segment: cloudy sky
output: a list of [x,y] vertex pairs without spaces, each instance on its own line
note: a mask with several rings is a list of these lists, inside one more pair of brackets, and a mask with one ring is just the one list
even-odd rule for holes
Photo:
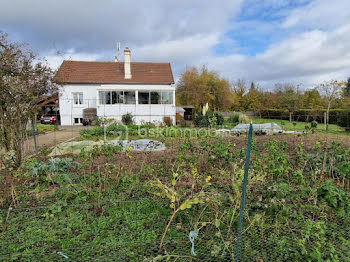
[[63,59],[112,61],[116,52],[116,43],[121,41],[121,48],[128,47],[132,50],[132,61],[171,62],[176,80],[186,67],[204,65],[216,70],[231,81],[241,78],[247,82],[254,81],[264,88],[270,88],[276,83],[295,83],[307,88],[325,80],[336,79],[343,80],[350,76],[350,0],[220,0],[216,1],[196,0],[73,0],[0,0],[0,29],[8,33],[11,40],[27,42],[36,53],[46,58],[52,67],[57,68]]

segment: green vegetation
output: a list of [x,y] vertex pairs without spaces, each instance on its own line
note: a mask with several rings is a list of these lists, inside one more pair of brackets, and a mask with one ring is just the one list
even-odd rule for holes
[[[36,130],[37,134],[44,134],[48,132],[51,132],[55,130],[55,126],[54,125],[38,124],[37,123]],[[32,136],[33,134],[32,129],[26,130],[26,135],[28,136]]]
[[[68,256],[71,261],[232,261],[234,255],[245,151],[245,138],[241,137],[236,141],[221,138],[185,140],[172,140],[169,151],[161,152],[121,152],[121,147],[108,145],[93,148],[90,152],[82,151],[76,158],[27,159],[16,172],[5,171],[0,175],[7,191],[0,195],[0,260],[21,261],[65,261],[61,254]],[[307,146],[293,139],[286,141],[281,138],[264,141],[253,140],[251,165],[249,175],[248,195],[243,232],[242,261],[346,261],[350,255],[349,223],[350,207],[350,149],[336,142],[329,144],[317,141]],[[190,256],[191,245],[188,238],[190,231],[197,231],[198,237],[195,241],[196,259]]]
[[214,127],[218,125],[222,125],[224,122],[224,117],[219,113],[213,111],[209,109],[203,116],[203,113],[201,112],[197,112],[196,117],[195,115],[194,123],[196,127]]
[[193,67],[183,72],[177,84],[176,99],[178,105],[193,105],[197,110],[201,110],[203,106],[208,103],[209,107],[217,111],[239,111],[243,112],[252,111],[257,113],[260,117],[287,120],[291,117],[295,121],[301,121],[310,122],[313,120],[320,122],[324,122],[325,114],[327,124],[337,124],[350,131],[350,110],[349,82],[333,80],[322,83],[309,90],[301,90],[298,86],[288,83],[283,84],[277,83],[269,88],[263,89],[253,82],[247,87],[246,83],[240,79],[231,84],[225,78],[220,78],[218,72],[209,70],[204,67],[200,69]]
[[250,121],[249,117],[246,115],[242,113],[233,113],[228,119],[227,121],[230,123],[236,124],[239,123],[249,123]]
[[133,117],[131,113],[127,113],[127,114],[122,115],[122,123],[126,125],[130,125],[133,124],[134,120],[133,122]]
[[348,109],[350,104],[349,87],[349,82],[335,80],[321,83],[312,89],[304,90],[297,86],[289,83],[278,83],[265,89],[260,88],[255,82],[246,84],[243,80],[239,79],[231,84],[228,80],[220,77],[218,72],[208,69],[204,67],[200,68],[192,67],[183,72],[177,84],[176,100],[179,105],[193,105],[197,110],[207,103],[209,103],[210,108],[222,111],[253,111],[260,112],[266,110],[285,110],[289,113],[301,110],[310,110],[326,112],[329,109]]
[[[261,124],[264,123],[275,123],[281,126],[283,130],[288,130],[301,132],[305,131],[305,126],[309,126],[311,129],[311,123],[306,122],[292,121],[292,122],[285,120],[272,119],[252,118],[253,123]],[[344,128],[342,128],[334,124],[330,124],[329,127],[328,131],[325,130],[325,126],[322,124],[317,124],[317,126],[315,129],[316,132],[325,134],[350,136],[350,132],[345,132]]]
[[125,135],[127,131],[130,136],[137,135],[139,129],[147,130],[152,129],[155,127],[151,125],[130,125],[126,126],[117,124],[109,124],[111,125],[101,126],[96,126],[81,130],[80,133],[81,138],[86,139],[97,138],[103,138],[105,133],[107,137],[117,137]]
[[0,148],[13,156],[17,160],[12,164],[17,167],[20,165],[23,157],[23,145],[28,136],[27,129],[28,124],[38,112],[37,103],[49,94],[52,94],[58,90],[57,86],[52,81],[56,73],[45,63],[23,44],[10,41],[6,33],[0,31],[0,91],[1,89],[0,102],[1,106],[0,115],[1,122],[0,129]]
[[37,124],[37,131],[39,134],[53,131],[55,130],[55,126],[53,125]]

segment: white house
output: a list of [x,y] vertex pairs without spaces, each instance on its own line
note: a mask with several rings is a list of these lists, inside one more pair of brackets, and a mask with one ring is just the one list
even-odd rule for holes
[[124,62],[96,62],[74,61],[64,61],[60,67],[55,78],[57,83],[61,84],[59,95],[59,101],[61,125],[73,125],[82,123],[83,115],[83,109],[88,108],[96,108],[98,118],[113,118],[120,121],[123,114],[130,113],[134,116],[134,120],[137,124],[149,122],[156,123],[160,123],[164,121],[164,117],[170,117],[173,123],[175,123],[176,108],[175,105],[175,89],[173,76],[170,63],[161,63],[131,62],[130,53],[130,49],[124,50]]

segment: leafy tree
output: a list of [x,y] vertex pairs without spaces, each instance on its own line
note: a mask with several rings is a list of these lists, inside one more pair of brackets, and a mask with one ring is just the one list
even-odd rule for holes
[[346,85],[344,89],[344,97],[350,97],[350,76],[347,81]]
[[342,88],[346,85],[345,84],[344,82],[338,82],[337,80],[333,80],[331,81],[325,82],[319,85],[318,88],[321,92],[325,98],[327,102],[326,121],[326,131],[328,131],[329,115],[329,113],[332,103],[337,99],[335,98],[340,97]]
[[227,110],[231,108],[233,101],[234,96],[229,81],[220,77],[216,71],[210,71],[204,66],[199,70],[195,67],[190,68],[185,71],[181,76],[177,84],[177,88],[176,93],[177,103],[181,105],[193,105],[198,109],[205,104],[209,102],[209,106],[215,110]]
[[243,110],[244,96],[245,95],[247,91],[244,80],[240,79],[237,80],[237,81],[233,83],[233,90],[234,96],[233,103],[231,109],[231,110],[238,111]]
[[243,100],[245,105],[244,106],[245,110],[252,111],[256,111],[260,112],[261,110],[265,108],[265,98],[263,90],[261,90],[257,87],[255,86],[254,82],[252,82],[248,93],[245,95]]
[[46,95],[55,91],[57,87],[52,82],[54,72],[48,67],[42,63],[37,61],[35,55],[30,51],[24,49],[24,45],[10,42],[7,38],[6,34],[0,32],[0,124],[0,146],[4,148],[7,152],[11,151],[14,152],[14,165],[20,165],[22,158],[22,150],[26,132],[27,125],[29,121],[34,119],[36,113],[36,109],[35,105]]
[[287,109],[288,111],[292,113],[296,110],[301,108],[302,104],[301,94],[298,88],[291,84],[277,84],[276,87],[277,91],[280,95],[280,100],[283,108]]
[[313,88],[315,89],[308,90],[304,92],[303,101],[303,108],[308,109],[323,109],[325,104],[325,102],[321,96],[317,88]]

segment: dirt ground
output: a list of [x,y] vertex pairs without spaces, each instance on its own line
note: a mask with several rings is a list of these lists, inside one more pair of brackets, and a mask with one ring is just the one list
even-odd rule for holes
[[[87,127],[79,126],[62,126],[64,127],[59,127],[59,130],[51,132],[49,132],[45,134],[38,135],[37,139],[38,147],[39,151],[44,148],[49,148],[55,146],[60,143],[68,141],[75,138],[75,137],[79,136],[79,131]],[[24,151],[26,156],[29,156],[35,153],[34,141],[33,137],[31,137],[25,142],[24,147]]]

